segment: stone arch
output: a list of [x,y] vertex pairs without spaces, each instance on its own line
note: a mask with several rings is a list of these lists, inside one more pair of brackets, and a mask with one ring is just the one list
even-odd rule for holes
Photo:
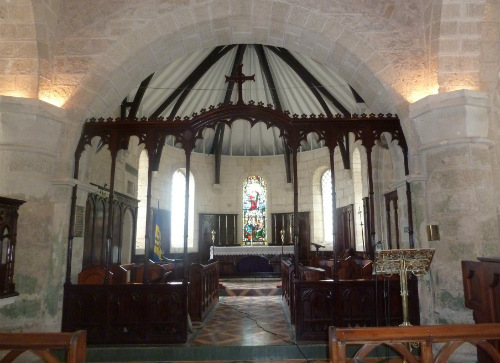
[[[201,30],[209,26],[214,27],[218,24],[232,21],[234,14],[226,14],[213,20],[195,22],[182,28],[164,29],[159,25],[165,18],[159,20],[116,42],[109,50],[94,61],[95,66],[86,74],[84,80],[66,104],[73,108],[85,107],[85,117],[100,116],[109,109],[115,109],[130,88],[134,86],[160,66],[169,62],[176,57],[183,56],[195,51],[221,44],[255,42],[283,46],[291,50],[311,55],[315,59],[336,70],[349,82],[354,86],[375,112],[397,112],[395,106],[404,101],[397,90],[392,89],[391,81],[386,79],[391,69],[391,62],[370,45],[369,41],[346,27],[342,28],[335,24],[333,19],[328,19],[323,28],[316,30],[312,24],[294,24],[291,20],[281,23],[273,23],[273,27],[283,28],[283,39],[279,43],[269,35],[261,37],[262,29],[254,19],[248,16],[239,15],[241,22],[249,24],[239,32],[232,32],[232,27],[221,29],[216,38],[208,40],[204,43],[197,41],[188,42],[190,38],[204,39]],[[167,49],[165,42],[172,39],[179,43],[179,47]],[[148,41],[144,40],[143,35],[150,31]],[[293,32],[303,32],[300,36]],[[398,77],[391,75],[392,81]]]

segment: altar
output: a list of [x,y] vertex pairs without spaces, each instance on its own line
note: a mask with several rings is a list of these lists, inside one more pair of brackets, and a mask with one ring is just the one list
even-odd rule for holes
[[294,245],[283,246],[211,246],[210,251],[210,258],[219,261],[220,275],[223,276],[281,276],[281,257],[291,257],[294,252]]

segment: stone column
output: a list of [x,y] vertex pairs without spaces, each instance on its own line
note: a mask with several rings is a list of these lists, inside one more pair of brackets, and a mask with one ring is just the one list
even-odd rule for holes
[[[488,138],[490,101],[486,94],[465,90],[429,96],[410,105],[410,116],[420,139],[419,155],[424,175],[423,181],[416,186],[416,210],[415,231],[420,242],[418,247],[430,247],[436,249],[435,255],[428,278],[431,282],[429,292],[429,305],[425,306],[425,297],[421,297],[423,323],[452,323],[473,322],[470,310],[464,308],[461,264],[461,260],[474,260],[479,256],[500,256],[500,250],[498,222],[496,214],[495,189],[500,186],[493,179],[492,149],[494,142]],[[436,241],[427,241],[426,225],[439,225],[440,239]]]
[[38,100],[0,96],[0,195],[27,201],[19,210],[19,216],[14,279],[19,295],[16,302],[0,309],[4,329],[19,330],[39,329],[43,331],[49,331],[60,328],[62,292],[67,241],[71,187],[53,181],[61,176],[57,165],[70,164],[73,155],[62,148],[67,118],[66,111]]

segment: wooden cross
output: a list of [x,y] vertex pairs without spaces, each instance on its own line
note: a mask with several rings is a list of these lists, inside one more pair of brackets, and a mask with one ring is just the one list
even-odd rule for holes
[[238,66],[238,71],[236,75],[234,76],[225,76],[226,78],[226,83],[230,81],[235,81],[238,85],[238,99],[237,104],[239,104],[243,103],[242,96],[242,85],[245,81],[250,80],[255,81],[254,76],[255,78],[255,74],[251,76],[245,76],[242,72],[243,63]]

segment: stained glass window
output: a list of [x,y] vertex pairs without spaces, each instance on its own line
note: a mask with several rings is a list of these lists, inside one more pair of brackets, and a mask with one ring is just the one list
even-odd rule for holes
[[243,223],[244,227],[243,234],[243,244],[248,246],[255,245],[267,245],[266,222],[267,190],[265,181],[259,176],[250,176],[245,180],[243,187]]

